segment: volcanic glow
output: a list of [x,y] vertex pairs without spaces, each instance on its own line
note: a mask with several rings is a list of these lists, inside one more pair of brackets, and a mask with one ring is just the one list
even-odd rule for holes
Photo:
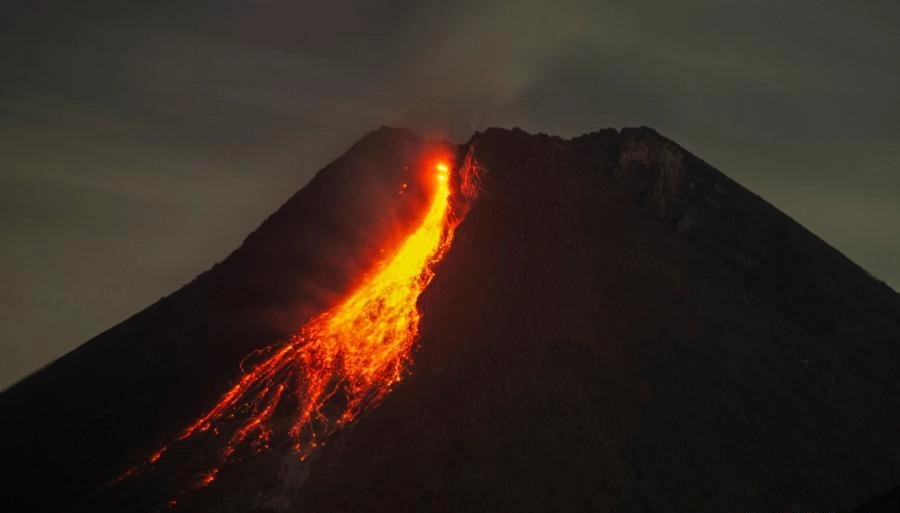
[[[224,441],[215,465],[194,483],[194,487],[203,487],[213,482],[224,464],[233,459],[238,447],[247,447],[253,453],[266,448],[275,432],[288,435],[299,458],[304,458],[338,428],[352,421],[366,409],[380,401],[403,376],[411,357],[411,351],[418,334],[420,316],[416,304],[419,296],[433,278],[434,268],[450,246],[455,226],[450,210],[450,169],[445,162],[434,164],[435,193],[424,219],[405,241],[393,257],[376,268],[355,291],[335,307],[310,320],[286,344],[271,347],[251,356],[260,362],[247,371],[223,394],[212,408],[182,431],[176,442],[204,432],[223,437]],[[289,427],[276,428],[272,420],[277,410],[290,412]],[[164,446],[151,455],[143,466],[154,465],[171,446]],[[140,468],[127,471],[120,479],[130,476]]]

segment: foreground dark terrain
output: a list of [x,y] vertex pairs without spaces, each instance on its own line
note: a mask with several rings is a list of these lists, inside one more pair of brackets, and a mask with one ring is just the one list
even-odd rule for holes
[[[182,486],[194,461],[210,449],[199,442],[182,447],[150,472],[110,487],[108,481],[141,460],[210,406],[237,376],[240,360],[253,350],[277,342],[347,292],[383,249],[397,246],[428,200],[415,164],[439,148],[480,169],[480,191],[421,301],[422,329],[412,371],[379,406],[342,431],[304,463],[298,462],[285,441],[227,468],[215,482],[174,506],[185,511],[828,511],[850,510],[900,484],[900,296],[798,224],[684,149],[649,129],[604,130],[570,140],[492,128],[459,147],[423,141],[408,131],[384,128],[368,135],[303,188],[226,259],[189,284],[1,394],[3,421],[4,511],[149,511],[160,509]],[[877,500],[896,501],[896,491]]]

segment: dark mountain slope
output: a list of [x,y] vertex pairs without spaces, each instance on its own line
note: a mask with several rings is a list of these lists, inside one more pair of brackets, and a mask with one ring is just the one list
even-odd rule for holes
[[473,139],[473,155],[485,170],[485,192],[459,229],[454,245],[422,300],[424,329],[413,375],[325,456],[305,488],[303,504],[317,511],[401,510],[622,511],[826,511],[854,505],[900,481],[900,377],[897,373],[900,311],[898,296],[791,220],[682,149],[647,129],[599,132],[571,141],[493,129]]
[[239,362],[252,351],[284,339],[308,318],[341,297],[380,256],[403,238],[426,204],[427,196],[416,169],[427,155],[451,149],[446,145],[425,142],[409,131],[384,128],[367,135],[282,206],[227,259],[186,286],[92,340],[2,393],[0,407],[4,418],[0,440],[6,492],[0,495],[2,511],[58,510],[91,495],[105,483],[178,434],[185,425],[209,407],[239,373]]
[[[853,507],[900,481],[900,297],[812,234],[705,163],[649,129],[605,130],[570,140],[491,128],[459,149],[460,161],[481,168],[481,191],[421,301],[422,333],[412,372],[381,405],[341,433],[305,465],[297,465],[283,446],[230,468],[216,482],[179,505],[184,511],[574,511],[827,511]],[[424,203],[422,192],[396,196],[396,186],[432,147],[405,131],[381,130],[365,138],[278,211],[228,259],[180,291],[106,333],[0,396],[0,410],[7,414],[4,464],[17,473],[6,497],[15,510],[68,506],[85,511],[148,510],[173,495],[174,482],[153,481],[91,496],[98,485],[167,440],[216,398],[235,377],[238,363],[250,350],[277,341],[348,288],[374,258],[383,240],[398,241]],[[37,482],[48,492],[41,497],[23,488]]]

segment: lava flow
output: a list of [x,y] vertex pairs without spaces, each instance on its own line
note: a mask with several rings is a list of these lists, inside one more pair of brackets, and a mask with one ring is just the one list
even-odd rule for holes
[[[418,334],[420,314],[415,303],[434,276],[434,268],[450,246],[456,224],[450,203],[450,169],[446,163],[435,163],[436,180],[434,197],[422,222],[404,242],[394,256],[375,269],[359,287],[337,306],[313,318],[286,343],[263,350],[266,358],[243,374],[212,408],[182,431],[175,442],[182,441],[200,433],[209,432],[226,440],[217,456],[216,464],[194,484],[193,489],[213,483],[223,465],[236,458],[235,453],[239,447],[247,447],[254,453],[266,448],[276,430],[286,432],[300,460],[305,458],[333,432],[382,399],[403,376],[411,359],[411,351]],[[160,460],[171,444],[153,453],[144,464],[125,473],[120,480]],[[290,411],[290,424],[272,422],[275,411]]]

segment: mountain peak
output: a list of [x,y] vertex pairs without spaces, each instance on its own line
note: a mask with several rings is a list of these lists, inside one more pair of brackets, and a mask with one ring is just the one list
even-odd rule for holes
[[[228,423],[185,441],[178,435],[241,384],[246,367],[288,343],[297,330],[339,305],[415,232],[432,201],[435,177],[453,182],[449,206],[472,200],[467,212],[454,211],[455,232],[417,300],[417,338],[408,368],[384,396],[301,461],[288,438],[277,435],[291,412],[271,416],[272,438],[264,449],[241,446],[214,481],[173,506],[184,511],[354,511],[615,510],[619,511],[834,510],[854,506],[900,482],[900,377],[900,297],[802,226],[682,147],[649,128],[603,129],[570,139],[492,127],[459,146],[424,139],[405,129],[382,127],[364,136],[270,217],[221,265],[0,395],[8,430],[3,451],[14,471],[6,498],[9,510],[36,509],[147,511],[165,505],[221,446]],[[134,478],[106,487],[114,476],[148,458],[150,462]],[[35,481],[53,491],[35,498],[27,484]],[[174,447],[158,462],[155,450]]]

